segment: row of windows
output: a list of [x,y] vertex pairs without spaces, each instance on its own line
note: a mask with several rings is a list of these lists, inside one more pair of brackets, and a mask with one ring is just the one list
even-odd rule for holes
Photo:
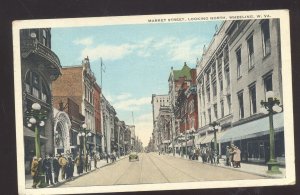
[[[249,92],[250,106],[250,115],[257,113],[257,106],[256,91],[256,87],[255,83],[248,87]],[[242,91],[237,94],[238,98],[239,110],[239,117],[240,119],[244,118],[244,104],[243,95],[243,91]],[[270,91],[272,91],[272,75],[269,75],[264,78],[264,88],[265,92]]]
[[[231,95],[227,95],[226,97],[228,110],[228,113],[231,113]],[[224,100],[222,100],[220,101],[221,113],[220,118],[223,118],[225,116],[224,105]],[[219,118],[217,104],[214,104],[213,107],[214,118],[217,119]],[[208,112],[208,119],[209,121],[207,122],[211,123],[212,121],[211,108],[209,108],[207,112]],[[206,113],[205,110],[202,114],[204,121],[201,121],[205,123],[203,124],[206,124]]]
[[[263,55],[264,57],[270,54],[271,52],[270,32],[269,25],[269,21],[266,21],[261,24],[262,39]],[[253,35],[252,35],[248,37],[247,42],[248,61],[248,68],[249,70],[253,68],[255,64],[254,60],[255,50],[253,39]],[[236,51],[237,70],[237,78],[240,78],[242,75],[241,76],[242,57],[242,51],[240,46]]]
[[38,99],[42,100],[44,102],[49,103],[50,101],[50,94],[45,81],[44,80],[40,75],[35,72],[28,71],[25,77],[25,92],[33,96]]
[[94,104],[93,91],[86,86],[85,87],[85,99],[90,103],[93,105]]

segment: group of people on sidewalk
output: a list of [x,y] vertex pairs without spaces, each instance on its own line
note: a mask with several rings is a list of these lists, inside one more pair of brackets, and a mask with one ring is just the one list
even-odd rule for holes
[[74,160],[72,154],[65,155],[64,153],[54,156],[46,154],[44,158],[38,158],[34,155],[31,165],[31,175],[33,179],[33,183],[32,188],[49,186],[49,184],[53,185],[59,182],[58,180],[59,172],[61,176],[61,180],[68,180],[73,178],[74,174],[74,167],[76,164],[77,170],[78,175],[82,174],[84,170],[87,172],[91,170],[91,164],[92,158],[94,161],[94,167],[97,168],[97,163],[98,159],[96,154],[94,153],[91,155],[87,154],[85,159],[83,155],[78,155]]
[[[204,163],[210,163],[216,165],[220,163],[221,155],[217,152],[219,151],[215,150],[207,144],[207,145],[200,147],[201,148],[196,147],[192,148],[188,153],[188,156],[190,160],[197,160],[200,156],[202,161]],[[239,148],[233,144],[230,144],[232,145],[226,147],[226,160],[225,165],[227,166],[231,166],[235,168],[240,168],[241,166],[240,161],[241,163],[241,152]],[[183,156],[183,152],[180,151],[180,156]],[[161,151],[160,154],[162,153]]]
[[235,168],[239,168],[241,167],[240,163],[241,159],[241,152],[239,148],[233,144],[230,145],[232,146],[227,146],[226,149],[226,166],[231,166]]
[[203,147],[201,147],[200,151],[201,159],[202,157],[202,162],[205,163],[217,164],[219,163],[219,159],[218,152],[212,148],[207,146]]

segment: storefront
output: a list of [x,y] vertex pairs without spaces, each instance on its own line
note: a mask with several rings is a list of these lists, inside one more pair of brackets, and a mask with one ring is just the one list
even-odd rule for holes
[[[226,154],[226,146],[228,146],[232,143],[240,148],[241,152],[241,158],[242,162],[247,162],[265,164],[269,159],[270,150],[269,131],[269,118],[265,117],[245,124],[234,127],[226,132],[222,137],[220,141],[221,143],[221,154],[224,155]],[[274,120],[275,142],[275,155],[276,159],[281,165],[285,164],[284,134],[284,129],[283,112],[278,114],[274,115]]]

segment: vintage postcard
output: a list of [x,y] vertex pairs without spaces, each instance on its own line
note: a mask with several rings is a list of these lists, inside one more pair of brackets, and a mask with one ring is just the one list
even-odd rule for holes
[[288,10],[266,10],[260,11],[176,14],[136,16],[54,19],[14,21],[13,26],[15,97],[18,171],[18,186],[20,194],[53,194],[167,190],[260,186],[291,185],[295,184],[294,143],[289,14]]

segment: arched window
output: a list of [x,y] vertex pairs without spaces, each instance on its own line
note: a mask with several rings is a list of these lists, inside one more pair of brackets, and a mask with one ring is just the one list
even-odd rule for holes
[[25,92],[42,101],[48,103],[50,103],[51,98],[50,97],[50,91],[48,86],[44,79],[43,80],[42,76],[35,72],[28,71],[25,77]]

